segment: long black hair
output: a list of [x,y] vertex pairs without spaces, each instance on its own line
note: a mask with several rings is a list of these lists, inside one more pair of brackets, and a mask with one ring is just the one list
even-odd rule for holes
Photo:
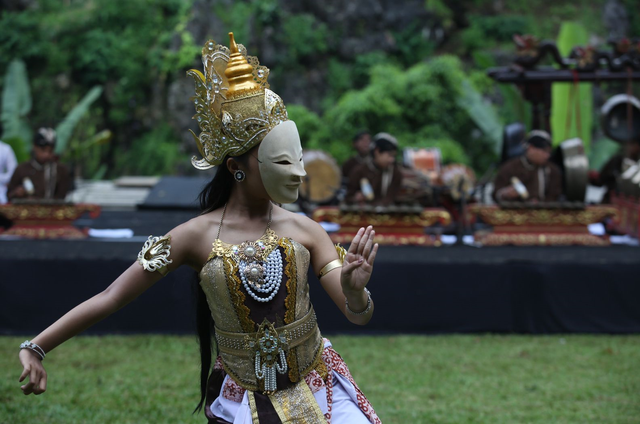
[[[196,325],[201,361],[200,382],[201,398],[193,413],[199,412],[205,404],[208,379],[212,364],[212,358],[218,356],[218,348],[212,341],[215,337],[215,324],[204,292],[200,284],[199,277],[197,273],[192,284],[195,297],[196,315]],[[227,158],[226,156],[221,165],[217,167],[216,174],[212,179],[203,189],[199,195],[199,201],[202,214],[210,212],[224,206],[230,197],[233,186],[233,176],[226,166]],[[246,163],[246,155],[233,158],[241,163]]]

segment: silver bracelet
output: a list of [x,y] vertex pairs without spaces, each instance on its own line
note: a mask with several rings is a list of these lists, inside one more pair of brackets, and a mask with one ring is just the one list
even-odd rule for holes
[[20,349],[28,349],[36,353],[40,358],[43,361],[46,356],[46,355],[44,351],[40,346],[33,342],[28,340],[26,340],[20,345]]
[[348,301],[345,296],[345,299],[346,311],[353,315],[364,315],[368,313],[370,311],[372,303],[371,298],[371,294],[369,290],[365,287],[364,290],[367,294],[367,304],[366,309],[360,312],[356,312],[352,311],[349,307]]

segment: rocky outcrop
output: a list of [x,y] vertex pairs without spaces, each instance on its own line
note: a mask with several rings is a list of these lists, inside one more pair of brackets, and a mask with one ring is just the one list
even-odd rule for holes
[[[381,51],[393,54],[400,48],[397,35],[410,30],[427,40],[438,43],[442,41],[444,33],[438,20],[424,8],[424,0],[404,0],[401,5],[396,0],[353,0],[349,1],[335,0],[278,0],[275,12],[257,22],[254,15],[249,18],[249,39],[240,41],[250,48],[250,54],[257,55],[263,64],[277,71],[272,74],[271,82],[274,89],[288,104],[301,104],[320,113],[320,103],[329,89],[328,72],[327,68],[329,57],[336,58],[346,64],[350,64],[360,55],[375,51]],[[283,64],[288,42],[282,35],[282,24],[285,19],[296,19],[300,16],[312,16],[315,23],[329,29],[326,51],[304,57],[304,64]],[[193,82],[182,73],[174,76],[167,90],[167,103],[171,124],[182,137],[185,144],[192,151],[194,147],[188,129],[198,130],[191,118],[193,106],[188,98],[193,95]],[[209,37],[222,41],[226,39],[226,33],[234,28],[226,27],[223,17],[216,15],[214,11],[232,7],[229,0],[196,0],[191,19],[187,26],[195,41],[202,44]],[[192,65],[197,68],[201,66],[198,60]],[[178,39],[173,48],[180,48]]]

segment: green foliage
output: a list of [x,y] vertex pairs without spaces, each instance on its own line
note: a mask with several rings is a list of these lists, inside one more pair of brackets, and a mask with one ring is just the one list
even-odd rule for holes
[[502,14],[494,16],[485,16],[477,14],[472,14],[469,18],[470,26],[462,31],[461,38],[465,51],[468,53],[497,44],[510,42],[514,34],[525,34],[531,32],[531,21],[529,17],[517,15],[508,15]]
[[116,173],[119,175],[144,175],[153,176],[157,175],[174,174],[177,167],[188,162],[189,158],[185,153],[181,152],[180,144],[171,127],[167,124],[161,124],[149,132],[134,141],[128,150],[121,149],[117,154]]
[[328,151],[339,161],[343,161],[352,154],[350,138],[361,129],[369,129],[373,134],[384,131],[396,135],[402,147],[440,147],[446,162],[458,162],[472,165],[479,171],[483,171],[496,157],[496,134],[501,132],[500,122],[492,106],[484,103],[468,81],[459,59],[451,56],[438,56],[427,62],[419,63],[406,70],[396,66],[383,63],[370,68],[370,83],[360,90],[349,90],[319,118],[320,125],[314,114],[311,119],[307,110],[303,115],[298,109],[293,112],[305,119],[304,128],[313,128],[314,135],[309,135],[309,148],[320,148]]
[[321,119],[318,115],[301,105],[290,105],[286,107],[289,119],[295,122],[299,132],[303,148],[308,149],[317,149],[321,139],[325,128]]
[[400,31],[394,33],[395,42],[397,51],[396,56],[404,66],[410,66],[421,60],[431,56],[436,48],[435,43],[428,38],[428,36],[421,31],[422,22],[413,21]]
[[[585,149],[589,153],[591,140],[593,105],[592,87],[591,83],[581,83],[577,85],[570,83],[554,83],[552,87],[551,130],[554,146],[572,137],[580,137],[584,143]],[[564,56],[568,55],[571,49],[576,46],[585,46],[588,42],[588,34],[586,30],[581,24],[573,22],[564,22],[561,28],[557,43],[560,53]],[[580,128],[577,127],[580,120]]]
[[286,47],[286,57],[285,62],[290,65],[298,64],[308,58],[317,55],[321,55],[327,51],[331,41],[330,37],[330,33],[325,23],[318,21],[313,15],[307,14],[298,14],[294,15],[283,16],[281,25],[282,39]]
[[439,0],[425,0],[425,8],[439,18],[444,28],[451,28],[454,24],[453,20],[454,14],[450,7],[446,3],[445,1]]
[[56,128],[57,139],[56,148],[56,153],[59,154],[63,153],[67,149],[67,144],[72,135],[74,129],[82,118],[88,111],[92,103],[99,98],[103,90],[101,86],[96,86],[91,89],[75,107],[71,110],[60,124]]
[[3,127],[3,138],[21,140],[25,149],[31,144],[31,130],[27,123],[27,117],[31,110],[32,105],[30,89],[26,67],[23,61],[19,60],[13,60],[9,65],[4,80],[4,88],[2,94],[2,109],[0,117]]
[[495,109],[489,104],[483,100],[481,94],[473,87],[469,81],[463,81],[462,86],[462,92],[460,97],[458,97],[458,104],[461,108],[465,109],[478,128],[480,128],[489,140],[491,140],[494,153],[498,155],[501,149],[502,143],[502,125]]
[[12,149],[19,164],[29,159],[30,153],[25,146],[25,144],[21,138],[15,137],[10,137],[8,138],[4,138],[0,140],[1,141],[9,145]]
[[621,150],[620,144],[607,138],[602,138],[600,139],[594,140],[592,147],[588,155],[589,168],[593,170],[600,170],[610,158]]

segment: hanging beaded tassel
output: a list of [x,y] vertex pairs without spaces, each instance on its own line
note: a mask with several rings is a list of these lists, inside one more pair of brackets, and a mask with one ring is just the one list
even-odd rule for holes
[[265,319],[259,328],[257,342],[255,345],[255,358],[254,363],[256,376],[258,380],[263,382],[265,392],[273,392],[277,390],[276,372],[284,375],[288,370],[288,366],[284,349],[286,343],[284,337],[279,337],[272,323]]

